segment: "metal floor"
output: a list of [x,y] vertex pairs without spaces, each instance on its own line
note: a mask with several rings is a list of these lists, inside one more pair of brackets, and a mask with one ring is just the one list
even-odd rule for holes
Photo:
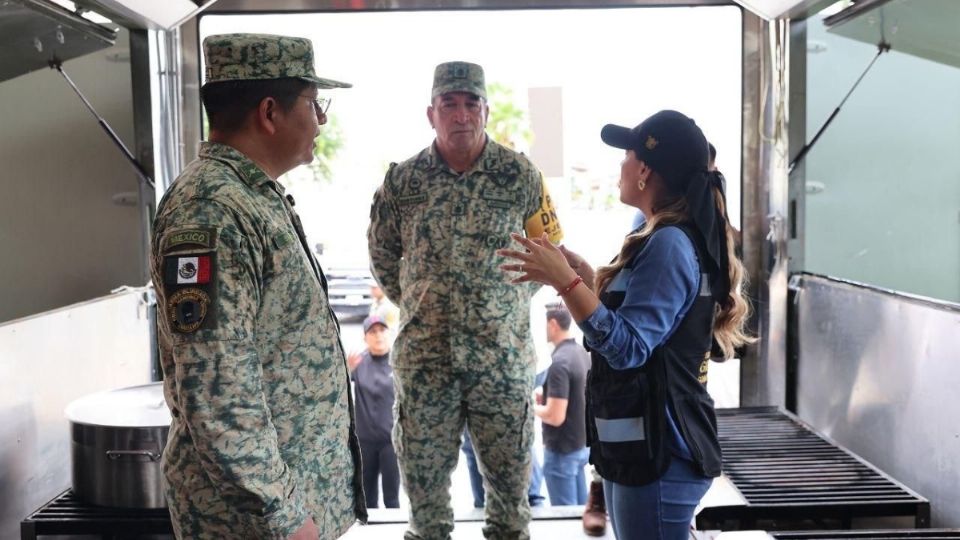
[[[583,532],[581,518],[583,506],[563,506],[561,507],[532,507],[533,519],[530,526],[531,539],[565,540],[599,538],[612,540],[615,538],[609,526],[604,537],[590,537]],[[408,516],[406,509],[369,509],[370,520],[367,525],[354,525],[341,540],[379,540],[402,539]],[[473,540],[482,539],[483,510],[470,509],[464,512],[455,512],[455,528],[452,535],[452,540]]]

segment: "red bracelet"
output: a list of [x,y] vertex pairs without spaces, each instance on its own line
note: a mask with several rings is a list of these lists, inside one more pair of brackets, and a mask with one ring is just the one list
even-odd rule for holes
[[581,283],[583,282],[582,277],[578,275],[572,282],[560,291],[558,292],[558,296],[563,296],[570,292]]

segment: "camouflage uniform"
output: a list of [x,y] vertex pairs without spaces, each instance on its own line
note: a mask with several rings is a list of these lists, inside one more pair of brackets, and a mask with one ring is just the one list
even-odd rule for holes
[[489,140],[472,168],[459,175],[443,161],[434,145],[389,170],[373,200],[368,238],[373,272],[389,298],[400,300],[401,328],[392,353],[397,394],[394,441],[411,505],[411,520],[407,539],[447,539],[454,526],[449,494],[450,476],[458,461],[461,432],[466,422],[475,446],[487,489],[485,537],[492,538],[527,538],[530,513],[527,497],[533,429],[531,394],[533,384],[535,355],[529,332],[529,302],[534,288],[510,285],[497,267],[502,260],[493,251],[510,243],[509,232],[522,230],[529,217],[537,217],[547,198],[539,172],[526,157]]
[[[357,519],[366,520],[361,483],[359,449],[355,435],[348,374],[336,321],[327,302],[325,277],[308,249],[300,222],[282,188],[241,152],[223,144],[203,143],[200,153],[168,190],[158,208],[152,240],[152,278],[157,287],[161,357],[165,395],[173,416],[162,464],[173,525],[177,538],[286,538],[312,516],[323,539],[341,536]],[[230,36],[217,36],[213,42],[229,41]]]

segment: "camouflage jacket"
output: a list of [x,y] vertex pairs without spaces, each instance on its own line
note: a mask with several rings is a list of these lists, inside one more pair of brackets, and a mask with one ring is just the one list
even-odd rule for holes
[[229,537],[286,538],[311,515],[324,539],[339,536],[357,519],[366,520],[348,374],[340,342],[338,324],[328,304],[323,273],[307,249],[300,222],[280,186],[240,152],[222,144],[203,143],[199,158],[190,164],[165,195],[158,208],[152,240],[152,277],[157,289],[160,345],[165,395],[173,417],[163,464],[174,525],[181,537],[225,538]]
[[400,165],[392,165],[373,199],[368,239],[372,270],[387,295],[401,307],[401,328],[392,357],[397,368],[420,366],[432,361],[453,362],[461,365],[492,362],[526,368],[535,360],[529,333],[529,304],[534,288],[513,286],[497,266],[506,261],[493,252],[512,243],[508,234],[524,230],[526,224],[549,200],[539,171],[526,157],[489,140],[474,166],[460,175],[443,162],[434,144]]

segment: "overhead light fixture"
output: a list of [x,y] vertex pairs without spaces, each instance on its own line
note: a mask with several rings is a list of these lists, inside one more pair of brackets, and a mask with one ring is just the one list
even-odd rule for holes
[[767,20],[784,19],[801,19],[807,17],[836,2],[836,0],[733,0],[738,4],[753,13]]
[[74,0],[77,5],[87,7],[127,27],[163,30],[172,30],[196,15],[216,0]]

